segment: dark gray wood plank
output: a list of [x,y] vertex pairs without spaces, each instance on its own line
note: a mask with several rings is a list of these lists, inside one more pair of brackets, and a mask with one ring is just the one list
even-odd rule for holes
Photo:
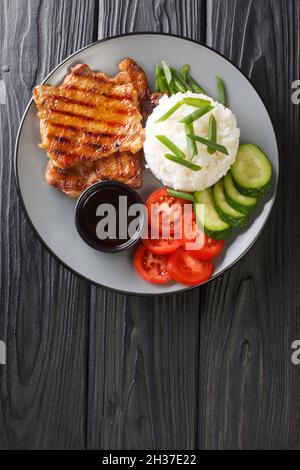
[[300,448],[299,411],[300,374],[290,360],[292,340],[300,338],[300,325],[299,316],[300,294],[298,285],[300,249],[298,241],[300,222],[294,211],[300,205],[299,180],[299,106],[294,106],[291,101],[291,82],[299,77],[299,2],[279,0],[262,1],[208,0],[208,18],[207,43],[230,57],[253,81],[259,91],[263,94],[276,126],[281,154],[281,177],[277,202],[264,233],[254,247],[242,261],[228,273],[209,286],[206,297],[201,304],[200,371],[199,404],[199,426],[198,447],[211,449],[250,448]]
[[99,27],[98,34],[99,38],[106,37],[120,33],[153,31],[177,34],[201,41],[205,39],[205,1],[200,0],[115,0],[112,2],[108,0],[98,0],[99,6]]
[[195,447],[196,422],[198,333],[198,293],[170,297],[163,299],[140,299],[105,293],[98,289],[93,294],[92,315],[90,341],[89,408],[88,446],[92,448],[113,449],[186,449]]
[[[1,225],[0,278],[0,325],[7,344],[7,366],[0,366],[0,417],[1,421],[0,448],[81,448],[85,446],[86,405],[85,396],[87,315],[89,310],[89,286],[60,266],[45,250],[37,240],[25,219],[18,202],[13,175],[13,152],[17,130],[21,116],[30,97],[32,87],[43,79],[47,73],[63,59],[77,49],[92,41],[94,20],[94,1],[71,1],[51,0],[46,2],[35,0],[28,1],[18,0],[12,2],[2,0],[3,9],[0,20],[1,50],[1,71],[7,93],[6,104],[0,107],[0,127],[1,131],[0,150],[1,155],[0,162],[1,193],[0,208]],[[2,67],[7,65],[11,71],[5,72]]]
[[[202,291],[199,289],[187,294],[166,298],[155,299],[151,298],[144,299],[112,294],[101,289],[92,288],[91,295],[92,299],[90,333],[88,441],[88,448],[117,449],[191,449],[196,445],[197,407],[198,357],[199,301]],[[156,1],[99,0],[99,38],[110,35],[133,31],[164,31],[186,35],[200,40],[204,33],[203,1]]]

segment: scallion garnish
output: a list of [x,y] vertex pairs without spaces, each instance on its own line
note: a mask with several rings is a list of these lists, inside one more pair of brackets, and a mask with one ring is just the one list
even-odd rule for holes
[[168,86],[163,72],[162,68],[157,65],[156,64],[156,69],[155,73],[156,79],[156,91],[159,92],[164,92],[168,91]]
[[203,95],[208,95],[204,89],[188,74],[190,73],[187,73],[187,77],[188,81],[189,82],[191,86],[193,91],[196,93],[205,94]]
[[198,171],[201,170],[201,167],[189,161],[171,154],[165,154],[165,157],[170,160],[176,163],[186,167],[194,171]]
[[216,78],[216,79],[218,94],[218,101],[225,106],[226,106],[226,93],[223,81],[222,80],[218,75]]
[[161,63],[162,67],[163,75],[165,79],[167,84],[167,87],[166,92],[167,90],[170,95],[174,94],[177,92],[174,82],[171,69],[166,61],[162,60]]
[[187,104],[191,106],[198,107],[203,106],[207,106],[211,105],[211,102],[208,100],[204,100],[200,98],[186,97],[182,99],[183,103]]
[[154,122],[162,122],[168,119],[172,114],[176,112],[176,110],[180,108],[183,104],[183,102],[181,101],[179,101],[172,107],[162,116],[156,121]]
[[181,122],[185,124],[190,124],[198,119],[213,109],[213,106],[209,105],[204,105],[206,106],[201,106],[195,111],[191,113],[184,118],[179,122]]
[[[209,140],[215,143],[217,142],[217,123],[215,118],[213,114],[211,114],[209,122]],[[210,154],[214,154],[216,150],[209,147],[208,147],[208,153]]]
[[227,155],[229,155],[228,150],[223,146],[204,138],[203,137],[189,134],[189,137],[194,140],[199,142],[207,146],[208,147]]
[[171,68],[172,75],[182,84],[185,89],[185,91],[190,90],[188,91],[192,91],[192,89],[191,87],[183,76],[179,73],[175,69]]
[[[156,75],[157,90],[161,92],[160,88],[163,88],[163,91],[168,91],[168,93],[172,95],[179,91],[183,93],[187,91],[187,90],[202,94],[207,95],[206,91],[199,85],[189,73],[189,65],[185,64],[181,69],[181,73],[175,69],[169,66],[169,64],[164,60],[161,61],[162,68],[158,66],[159,73],[157,77]],[[167,88],[164,83],[164,79],[167,82]]]
[[187,138],[188,149],[189,155],[191,159],[196,155],[197,155],[197,146],[195,140],[191,139],[189,135],[194,135],[194,130],[192,122],[191,124],[186,124],[185,126]]
[[175,198],[178,198],[188,200],[194,202],[194,198],[193,194],[181,191],[174,190],[170,188],[166,188],[167,193],[171,196]]
[[187,92],[186,91],[186,90],[182,83],[175,77],[174,80],[174,85],[176,89],[176,91],[183,93]]
[[170,95],[173,95],[177,93],[177,91],[174,84],[174,83],[173,79],[170,84],[169,83],[168,88]]
[[156,138],[172,152],[174,152],[172,153],[178,157],[178,158],[183,159],[185,158],[185,156],[184,152],[180,149],[171,141],[164,135],[156,135]]
[[161,62],[163,69],[168,85],[170,85],[170,84],[172,80],[172,73],[168,64],[165,60],[162,60]]
[[157,77],[156,78],[156,90],[157,92],[164,93],[169,92],[168,87],[166,80],[164,76],[159,76]]
[[185,81],[189,80],[188,79],[189,68],[189,64],[185,64],[181,69],[181,73]]

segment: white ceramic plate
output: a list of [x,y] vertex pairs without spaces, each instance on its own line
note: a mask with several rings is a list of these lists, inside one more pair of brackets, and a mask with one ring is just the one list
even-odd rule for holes
[[[279,170],[278,151],[275,133],[268,113],[259,95],[245,76],[231,63],[221,55],[195,42],[175,36],[147,33],[140,33],[110,38],[91,45],[77,52],[60,64],[46,79],[45,83],[55,85],[59,83],[68,72],[70,67],[81,62],[87,63],[92,69],[104,71],[109,74],[116,74],[118,62],[125,57],[131,57],[139,63],[146,72],[150,85],[154,90],[154,77],[155,65],[163,58],[177,68],[188,62],[192,68],[192,74],[212,96],[216,96],[215,83],[215,76],[220,75],[226,84],[229,105],[237,117],[238,124],[241,130],[241,142],[253,142],[262,148],[270,158],[274,171],[274,182],[272,190],[262,201],[249,225],[242,231],[237,229],[234,236],[227,241],[223,253],[215,262],[215,270],[212,280],[230,267],[245,254],[259,236],[269,216],[275,197]],[[29,221],[48,250],[72,271],[96,284],[126,293],[146,295],[169,294],[189,289],[175,282],[160,286],[146,283],[136,275],[132,263],[133,252],[106,254],[95,251],[82,240],[76,230],[74,222],[75,200],[69,199],[58,190],[45,184],[44,175],[47,158],[45,152],[37,146],[40,141],[39,126],[35,104],[31,101],[26,110],[20,126],[15,153],[15,174],[20,197]],[[139,192],[145,200],[152,190],[162,185],[146,170],[143,187]]]

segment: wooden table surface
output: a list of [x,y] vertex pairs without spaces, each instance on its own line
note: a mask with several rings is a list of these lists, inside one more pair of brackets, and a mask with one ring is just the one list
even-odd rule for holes
[[[300,219],[299,215],[300,201],[299,107],[291,102],[291,83],[300,77],[300,1],[294,0],[0,0],[0,76],[2,89],[0,111],[1,248],[0,255],[0,338],[7,343],[7,366],[0,366],[0,449],[26,449],[215,449],[300,448],[300,368],[291,363],[291,343],[300,337]],[[281,175],[277,201],[268,224],[259,240],[246,256],[228,272],[209,284],[184,294],[162,298],[139,298],[115,294],[93,286],[72,274],[49,255],[34,235],[20,208],[13,173],[13,152],[18,126],[34,85],[40,82],[59,62],[78,49],[100,38],[133,31],[161,31],[175,33],[198,40],[225,54],[249,77],[264,97],[277,131],[281,160]]]

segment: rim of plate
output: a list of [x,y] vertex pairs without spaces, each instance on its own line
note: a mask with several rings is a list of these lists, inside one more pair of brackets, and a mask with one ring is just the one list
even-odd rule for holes
[[274,123],[263,98],[251,81],[242,70],[233,63],[233,61],[211,47],[196,40],[172,33],[156,32],[140,31],[115,35],[98,40],[74,52],[58,64],[43,80],[42,84],[46,82],[64,63],[81,52],[101,43],[123,37],[145,35],[167,36],[176,38],[193,43],[205,48],[218,55],[228,62],[243,75],[259,97],[269,117],[274,135],[275,139],[278,158],[278,173],[275,181],[272,201],[265,218],[263,225],[250,244],[237,259],[232,262],[221,272],[213,275],[210,279],[199,285],[185,287],[177,291],[158,293],[137,293],[105,286],[104,284],[96,283],[72,268],[62,260],[59,257],[47,244],[34,225],[29,215],[25,205],[20,187],[18,170],[17,166],[18,160],[19,141],[23,125],[34,98],[31,98],[25,110],[20,123],[16,139],[14,154],[14,173],[17,191],[21,206],[28,223],[40,242],[52,256],[68,270],[73,274],[97,287],[103,288],[115,293],[140,297],[160,297],[174,295],[186,292],[203,286],[223,275],[244,257],[254,245],[259,238],[265,228],[275,203],[280,175],[280,164],[278,140],[274,127]]

